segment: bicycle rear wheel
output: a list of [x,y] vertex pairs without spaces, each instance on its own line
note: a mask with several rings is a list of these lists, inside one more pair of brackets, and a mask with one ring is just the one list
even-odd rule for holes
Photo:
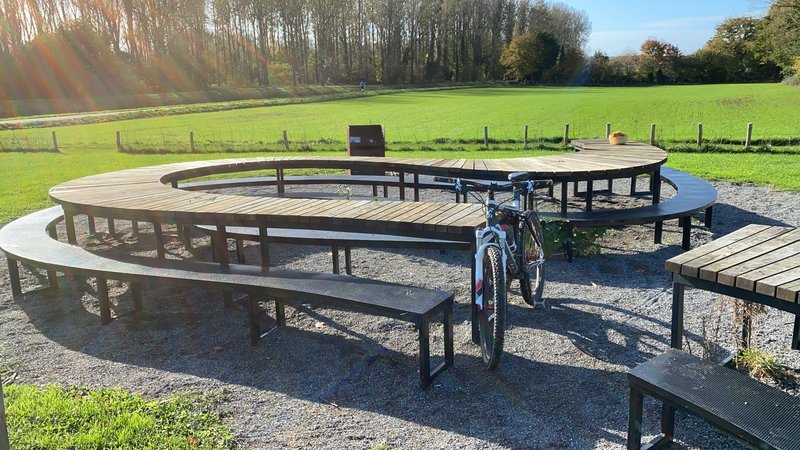
[[520,290],[524,301],[531,306],[544,305],[542,298],[544,284],[544,253],[543,244],[544,240],[540,222],[534,211],[526,211],[524,220],[519,221],[519,232],[521,237],[522,253],[520,284]]
[[506,293],[505,270],[502,264],[502,257],[500,249],[496,247],[487,247],[483,260],[483,306],[480,312],[480,343],[483,360],[488,370],[493,370],[497,368],[503,351],[506,309]]

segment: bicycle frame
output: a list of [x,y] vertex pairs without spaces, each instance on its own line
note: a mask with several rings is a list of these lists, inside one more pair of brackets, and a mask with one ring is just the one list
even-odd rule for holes
[[[486,202],[485,200],[486,211],[487,226],[476,230],[476,252],[474,256],[475,260],[475,277],[473,281],[476,293],[475,304],[479,310],[483,310],[483,264],[484,256],[488,247],[495,247],[499,249],[501,253],[503,267],[508,267],[508,256],[510,249],[507,243],[507,233],[497,225],[498,205],[494,198],[494,192],[490,190]],[[511,208],[519,211],[520,205],[520,192],[514,189]],[[529,180],[526,187],[529,193],[533,190],[533,184]],[[457,183],[457,188],[461,188],[459,179]]]

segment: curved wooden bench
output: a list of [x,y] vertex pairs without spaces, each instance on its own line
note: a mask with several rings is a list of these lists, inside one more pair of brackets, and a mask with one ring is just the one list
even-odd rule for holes
[[[383,234],[296,229],[267,228],[268,243],[331,246],[332,254],[333,273],[338,274],[340,270],[339,248],[343,247],[345,251],[345,270],[348,275],[352,275],[351,248],[392,248],[446,250],[456,250],[467,251],[471,249],[473,244],[471,241],[462,241],[422,238]],[[260,241],[260,230],[255,227],[239,227],[227,226],[226,231],[226,237],[235,239],[236,243],[237,261],[242,264],[246,263],[243,245],[243,241]],[[196,225],[195,227],[215,239],[219,238],[216,226],[208,225]]]
[[[100,303],[101,323],[106,324],[111,321],[111,314],[107,280],[112,279],[130,282],[136,309],[141,309],[141,281],[154,280],[173,285],[183,285],[250,294],[248,310],[251,342],[254,346],[263,336],[257,319],[259,298],[275,298],[277,325],[285,325],[284,304],[294,300],[323,303],[340,308],[393,318],[414,323],[419,331],[421,386],[427,389],[432,379],[453,363],[453,331],[452,316],[453,294],[445,292],[343,275],[323,274],[294,270],[243,265],[160,259],[133,256],[120,259],[105,257],[55,239],[55,224],[63,218],[62,207],[52,207],[29,215],[12,222],[0,229],[0,247],[7,256],[13,295],[21,297],[22,291],[19,273],[19,262],[47,269],[52,289],[57,289],[58,284],[55,271],[96,278]],[[440,313],[443,317],[445,350],[444,361],[432,371],[430,365],[429,322]]]
[[678,170],[663,166],[660,171],[661,180],[669,184],[676,190],[676,194],[668,200],[651,205],[625,209],[582,212],[569,212],[565,215],[558,213],[543,212],[539,213],[540,218],[555,221],[559,220],[568,222],[575,225],[588,227],[607,226],[636,225],[650,223],[655,223],[655,243],[661,242],[664,221],[678,218],[683,229],[682,246],[685,250],[690,248],[691,216],[701,211],[705,211],[705,227],[711,227],[713,206],[717,198],[717,191],[711,184],[693,175]]

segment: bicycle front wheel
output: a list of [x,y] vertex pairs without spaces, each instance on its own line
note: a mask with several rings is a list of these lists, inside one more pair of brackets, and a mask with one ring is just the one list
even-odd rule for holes
[[520,282],[520,290],[524,301],[531,306],[543,305],[542,299],[544,284],[544,253],[543,244],[544,240],[540,222],[534,211],[526,211],[524,220],[519,220],[519,231],[521,238],[522,250],[522,260]]
[[489,371],[497,368],[503,351],[506,309],[506,293],[505,270],[502,264],[502,257],[500,249],[496,247],[488,247],[483,258],[483,304],[480,313],[480,341],[483,361]]

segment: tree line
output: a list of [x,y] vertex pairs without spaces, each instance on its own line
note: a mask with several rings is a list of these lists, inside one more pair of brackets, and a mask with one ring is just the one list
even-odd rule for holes
[[591,29],[587,15],[562,4],[527,0],[0,0],[0,82],[3,90],[18,98],[86,96],[146,92],[183,91],[219,86],[358,83],[362,79],[370,83],[397,84],[457,81],[462,82],[503,79],[507,69],[501,64],[501,55],[515,36],[532,32],[545,33],[557,42],[559,54],[580,53]]
[[702,48],[691,54],[683,54],[675,45],[656,39],[648,39],[642,44],[639,52],[612,57],[600,52],[594,53],[589,59],[586,69],[587,81],[594,84],[685,83],[719,83],[773,81],[788,78],[796,81],[800,71],[800,0],[774,0],[764,18],[744,17],[735,17],[726,20],[716,27],[715,34]]
[[764,18],[741,17],[724,21],[704,48],[687,56],[671,43],[651,39],[643,43],[639,53],[610,57],[599,51],[590,57],[583,52],[592,26],[587,15],[566,5],[542,0],[0,0],[0,90],[9,99],[91,97],[110,95],[201,90],[212,87],[355,84],[362,80],[390,85],[511,79],[525,83],[586,83],[607,84],[765,81],[800,73],[800,0],[774,0]]

